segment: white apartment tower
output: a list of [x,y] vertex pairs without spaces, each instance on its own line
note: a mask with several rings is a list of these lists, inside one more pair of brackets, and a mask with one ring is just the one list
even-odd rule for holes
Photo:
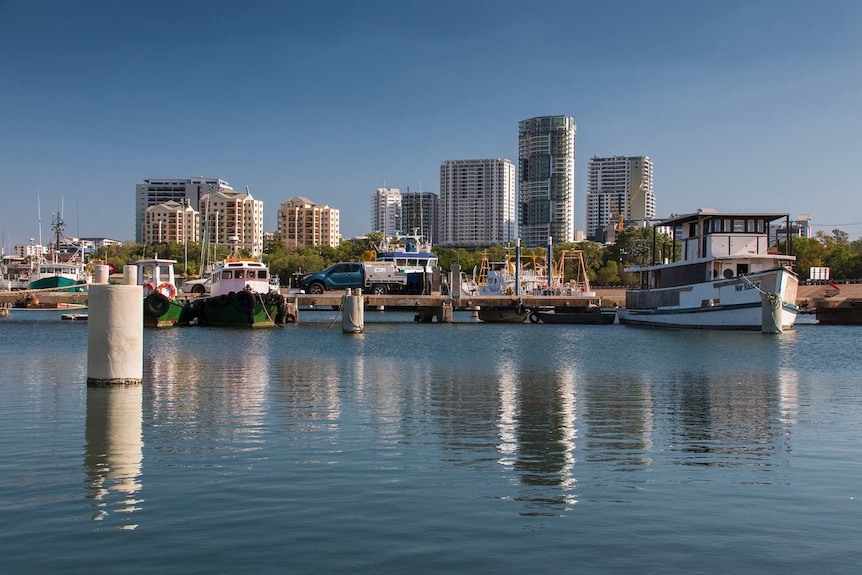
[[495,158],[496,159],[449,160],[442,162],[440,170],[440,196],[439,200],[440,236],[439,243],[443,245],[468,246],[486,246],[513,241],[516,237],[515,210],[515,184],[516,172],[514,164],[509,159]]
[[371,227],[373,231],[381,231],[387,236],[394,236],[399,231],[401,231],[401,194],[399,189],[395,188],[382,187],[377,189],[372,195]]
[[136,185],[136,198],[135,241],[139,243],[144,243],[144,227],[147,208],[167,202],[172,201],[185,206],[184,200],[188,200],[191,206],[198,206],[202,195],[222,191],[234,191],[227,182],[218,178],[205,178],[200,176],[186,179],[166,179],[162,178],[146,179],[141,183]]
[[211,244],[224,246],[233,245],[233,238],[238,238],[237,248],[246,249],[253,256],[259,256],[263,250],[263,202],[254,199],[248,190],[243,194],[230,189],[202,195],[199,201],[201,236]]
[[518,232],[522,241],[528,246],[542,246],[547,244],[549,236],[557,243],[575,241],[575,169],[576,125],[573,118],[568,116],[546,116],[533,118],[519,122]]
[[340,231],[339,210],[331,208],[327,205],[317,205],[306,197],[297,196],[281,204],[277,217],[277,229],[286,247],[290,250],[295,250],[305,246],[320,245],[337,247],[340,241]]
[[655,217],[655,197],[653,191],[653,167],[651,159],[647,156],[628,157],[624,156],[601,157],[595,156],[588,162],[588,178],[586,200],[586,235],[591,240],[600,242],[609,241],[605,232],[610,221],[629,220],[649,220]]
[[155,243],[176,243],[185,244],[198,241],[199,229],[199,213],[191,207],[189,201],[185,200],[181,203],[172,200],[164,203],[148,207],[145,213],[145,220],[143,230],[143,243],[148,245]]

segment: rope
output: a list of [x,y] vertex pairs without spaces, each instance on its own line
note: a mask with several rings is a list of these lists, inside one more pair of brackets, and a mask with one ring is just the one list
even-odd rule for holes
[[[269,313],[265,302],[262,294],[258,293],[255,294],[261,303],[263,309],[267,317],[272,323],[276,327],[281,328],[284,326],[279,325]],[[254,310],[252,309],[251,313],[253,314]]]

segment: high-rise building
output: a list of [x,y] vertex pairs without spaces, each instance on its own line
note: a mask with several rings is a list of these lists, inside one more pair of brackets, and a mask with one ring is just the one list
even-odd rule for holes
[[259,256],[263,249],[263,202],[253,198],[250,192],[241,193],[230,189],[201,195],[199,202],[201,237],[212,245],[233,246],[247,250],[253,256]]
[[440,241],[439,223],[439,196],[431,192],[411,192],[408,187],[401,195],[401,227],[403,232],[408,234],[417,233],[433,243]]
[[575,232],[575,169],[576,125],[573,118],[568,116],[545,116],[533,118],[519,122],[518,232],[521,239],[527,246],[539,246],[546,245],[550,236],[557,243],[573,241]]
[[589,240],[601,242],[611,241],[606,232],[609,223],[622,221],[649,220],[655,217],[655,197],[653,191],[653,167],[651,159],[647,156],[628,157],[622,156],[603,157],[595,156],[588,162],[588,179],[586,199],[586,233]]
[[143,244],[164,243],[186,243],[198,241],[199,233],[199,213],[191,207],[189,201],[185,200],[181,203],[172,200],[164,203],[148,207],[145,213]]
[[401,194],[399,189],[395,188],[382,187],[377,189],[372,195],[371,227],[373,231],[381,231],[387,236],[394,236],[398,231],[402,231],[400,219],[401,219]]
[[297,196],[282,203],[278,211],[277,220],[277,229],[286,247],[290,250],[295,250],[302,247],[317,245],[337,247],[340,241],[340,231],[339,210],[331,208],[327,205],[317,205],[306,197]]
[[136,202],[135,239],[137,243],[144,243],[144,233],[145,217],[147,208],[170,201],[174,201],[181,205],[185,205],[184,200],[188,199],[191,206],[198,206],[202,195],[224,190],[233,191],[228,182],[217,178],[194,177],[185,179],[145,179],[143,183],[136,185]]
[[485,246],[513,241],[516,237],[515,214],[515,165],[507,158],[468,160],[449,160],[442,162],[440,170],[440,243],[444,245],[471,246]]

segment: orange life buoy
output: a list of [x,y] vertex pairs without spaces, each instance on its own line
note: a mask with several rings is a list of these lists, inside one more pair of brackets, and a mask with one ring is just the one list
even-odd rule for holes
[[146,282],[141,285],[144,289],[145,293],[145,295],[147,295],[152,292],[156,289],[154,284],[151,282]]
[[[158,286],[158,292],[163,294],[172,299],[175,297],[177,292],[175,287],[171,283],[165,282]],[[165,287],[167,290],[167,292],[164,291]]]

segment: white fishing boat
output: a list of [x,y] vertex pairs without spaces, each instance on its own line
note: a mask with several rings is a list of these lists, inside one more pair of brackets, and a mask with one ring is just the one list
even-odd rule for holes
[[780,253],[777,238],[770,242],[770,223],[784,219],[789,223],[788,214],[735,212],[720,213],[714,210],[702,209],[692,214],[675,216],[657,225],[672,228],[673,254],[679,253],[680,260],[628,267],[625,271],[639,274],[639,287],[627,291],[625,308],[618,310],[619,323],[662,327],[753,330],[775,333],[792,327],[800,310],[795,304],[798,282],[796,274],[790,269],[796,258],[788,253],[789,238],[784,239],[784,253]]

